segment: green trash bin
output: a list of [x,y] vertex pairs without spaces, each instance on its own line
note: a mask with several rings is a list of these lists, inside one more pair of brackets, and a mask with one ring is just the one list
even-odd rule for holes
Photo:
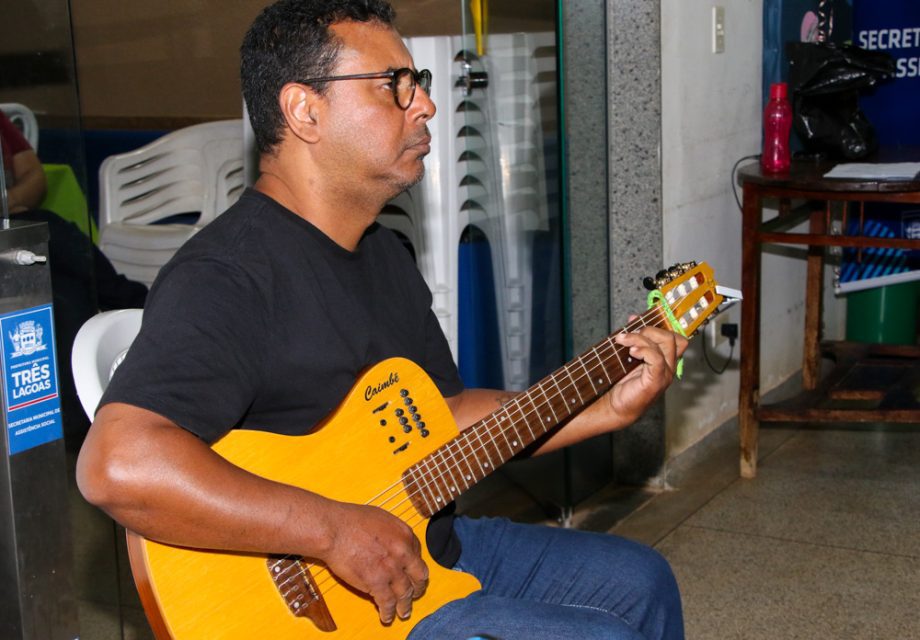
[[920,300],[920,282],[914,281],[848,293],[846,331],[846,339],[850,341],[872,343],[913,345],[917,343],[918,300]]

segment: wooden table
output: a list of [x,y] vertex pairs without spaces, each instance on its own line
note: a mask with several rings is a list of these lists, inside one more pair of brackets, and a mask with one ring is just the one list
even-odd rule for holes
[[[889,181],[823,178],[834,164],[796,160],[786,174],[764,174],[756,161],[741,168],[738,177],[743,189],[742,252],[742,305],[741,318],[739,412],[742,477],[751,478],[756,475],[760,421],[855,422],[920,422],[920,408],[909,392],[920,376],[920,348],[914,345],[902,346],[820,342],[823,258],[827,246],[863,248],[882,247],[920,250],[920,240],[882,238],[863,235],[830,235],[833,216],[863,216],[865,202],[920,203],[920,179]],[[803,245],[807,247],[807,272],[801,395],[781,404],[765,406],[760,405],[760,291],[762,284],[761,257],[763,244]],[[903,375],[896,376],[897,398],[890,397],[889,389],[873,388],[872,380],[878,377],[874,367],[900,367]],[[823,354],[836,360],[835,372],[821,379],[819,368]],[[778,215],[763,221],[764,199],[777,199]],[[803,199],[824,204],[790,210],[790,199]],[[808,233],[789,232],[788,227],[808,218]],[[869,384],[853,386],[854,378],[869,378]],[[901,157],[885,161],[905,160]]]

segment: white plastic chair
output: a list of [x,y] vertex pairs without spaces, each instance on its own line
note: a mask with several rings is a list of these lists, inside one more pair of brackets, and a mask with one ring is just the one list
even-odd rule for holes
[[[429,125],[433,138],[425,178],[408,192],[417,206],[401,207],[408,216],[419,244],[415,249],[419,268],[434,296],[433,307],[456,358],[459,344],[459,243],[464,230],[471,224],[484,232],[492,254],[505,389],[524,389],[529,383],[532,282],[532,231],[548,228],[548,196],[542,124],[546,113],[555,116],[555,41],[552,33],[491,34],[487,56],[478,62],[490,76],[489,88],[466,97],[451,81],[435,81],[431,93],[439,112]],[[436,78],[453,78],[461,71],[456,54],[466,47],[462,36],[406,38],[406,44],[417,66],[431,68]]]
[[82,406],[90,420],[94,419],[95,412],[104,391],[117,367],[122,361],[140,329],[142,317],[142,309],[122,309],[103,312],[89,319],[79,330],[74,341],[71,357],[71,364],[76,390]]
[[[159,270],[191,236],[234,202],[243,191],[243,127],[240,118],[196,125],[172,132],[138,150],[108,157],[100,168],[99,246],[120,273],[150,286]],[[180,213],[196,216],[191,223],[161,222]]]
[[0,103],[0,109],[15,126],[21,131],[33,150],[38,151],[39,133],[39,129],[36,117],[33,111],[25,105],[18,103]]

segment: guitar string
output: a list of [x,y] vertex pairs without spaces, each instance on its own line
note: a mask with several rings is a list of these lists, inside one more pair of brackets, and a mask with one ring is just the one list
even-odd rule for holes
[[[400,480],[387,487],[364,504],[375,506],[382,508],[390,501],[399,497],[401,491],[402,481]],[[399,502],[385,509],[388,512],[401,519],[414,510],[414,506],[410,503],[403,511],[397,514],[396,510],[414,497],[418,496],[422,494],[422,490],[417,481],[413,481],[410,484],[419,489],[413,494],[411,490],[406,492],[406,496]],[[609,356],[606,352],[612,351],[619,359],[622,367],[622,359],[619,358],[619,352],[628,351],[628,348],[613,342],[613,337],[617,334],[613,334],[592,349],[598,357],[601,356],[608,358]],[[323,566],[318,570],[314,576],[317,588],[321,595],[328,593],[329,589],[323,590],[322,587],[326,585],[331,580],[335,581],[329,588],[335,588],[339,584],[329,570]],[[484,442],[479,449],[470,448],[468,452],[463,451],[462,446],[458,442],[459,437],[469,433],[471,429],[465,431],[434,453],[438,453],[445,449],[450,449],[456,444],[459,448],[459,452],[469,466],[468,457],[471,455],[476,454],[486,449]],[[649,326],[646,321],[648,316],[658,315],[658,321],[653,324],[662,324],[662,318],[660,313],[657,314],[646,312],[632,321],[618,333],[626,332],[630,332],[643,326]],[[531,428],[527,419],[535,414],[539,413],[539,407],[544,406],[548,406],[552,410],[548,397],[545,402],[541,401],[539,404],[531,401],[533,409],[529,409],[525,412],[518,403],[518,410],[521,414],[518,419],[524,421]],[[578,389],[577,383],[591,377],[587,369],[583,364],[584,374],[577,374],[577,378],[572,378],[571,373],[567,373],[568,377],[572,380],[572,384],[564,383],[564,387],[573,387],[580,399],[581,395]],[[302,567],[302,569],[298,568],[298,571],[307,571],[318,566],[315,563],[304,566],[302,562],[295,562],[291,567]],[[543,382],[551,380],[559,387],[559,385],[555,380],[555,376],[563,371],[566,368],[561,368],[545,378]],[[411,518],[403,521],[411,528],[422,522],[425,518],[421,515],[416,522],[411,523]],[[509,423],[508,428],[494,432],[504,436],[509,430],[513,431],[513,427]],[[396,493],[384,499],[378,504],[374,504],[375,500],[380,499],[395,489]],[[293,578],[291,577],[279,584],[279,589],[281,588]],[[438,474],[442,483],[446,476],[438,470]],[[435,483],[438,482],[429,471],[430,480]],[[481,424],[494,417],[494,413],[482,421]],[[320,582],[319,577],[322,573],[326,574]],[[491,437],[493,443],[497,442],[497,437]],[[456,452],[451,452],[450,455],[456,458]],[[294,557],[292,556],[284,556],[282,559]],[[424,478],[428,485],[429,478]],[[587,352],[580,357],[583,357],[590,352]],[[512,401],[518,400],[515,397]],[[468,488],[473,485],[468,484]],[[452,483],[455,487],[456,483]]]
[[[403,500],[387,509],[388,512],[401,519],[412,529],[426,519],[425,516],[421,516],[414,508],[414,505],[410,504],[407,508],[400,513],[396,515],[395,510],[422,492],[419,486],[419,490],[414,494],[409,491],[406,492],[406,495]],[[535,386],[540,386],[546,402],[540,402],[539,406],[546,405],[553,413],[555,418],[555,412],[553,411],[552,404],[542,387],[543,383],[546,382],[552,381],[559,391],[563,391],[556,380],[556,375],[564,371],[572,382],[572,386],[565,382],[566,387],[571,386],[575,388],[576,393],[581,400],[581,395],[578,390],[578,386],[576,381],[568,370],[566,366],[554,372],[545,378]],[[316,573],[321,575],[324,571],[325,575],[322,581],[316,580],[317,576],[314,574],[314,579],[316,583],[317,590],[321,596],[329,592],[333,588],[340,585],[339,583],[328,569],[323,566]],[[613,342],[613,338],[617,334],[613,334],[591,349],[593,350],[597,358],[598,357],[605,354],[598,350],[598,346],[604,351],[608,351],[612,350],[617,357],[622,368],[622,359],[620,359],[618,351],[628,350],[629,349]],[[658,311],[657,307],[637,317],[633,322],[628,324],[618,333],[631,331],[640,325],[647,326],[646,320],[648,316],[657,316],[657,321],[653,324],[657,325],[664,324],[664,319],[660,311],[657,313],[651,313],[654,311]],[[395,495],[392,495],[384,500],[378,505],[373,505],[382,508],[389,501],[398,497],[401,491],[400,486],[401,481],[397,481],[390,486],[379,493],[365,504],[373,504],[374,500],[381,498],[386,494],[396,489]],[[463,451],[462,446],[458,443],[459,437],[472,430],[471,429],[458,436],[434,452],[431,452],[441,454],[445,449],[449,449],[456,443],[460,448],[459,452],[467,463],[468,468],[473,469],[469,464],[467,455],[477,453],[477,451],[471,448],[466,454]],[[535,413],[539,413],[538,404],[532,400],[530,403],[534,410],[530,410],[526,413],[521,408],[518,402],[518,410],[521,414],[520,418],[524,419],[524,421],[530,430],[530,425],[527,421],[527,417],[531,416]],[[316,564],[309,564],[304,566],[303,562],[297,561],[289,566],[295,566],[298,568],[298,572],[303,573],[317,566]],[[578,374],[578,379],[579,381],[585,378],[589,378],[590,374],[582,361],[582,367],[585,371],[585,375]],[[412,518],[407,519],[403,519],[408,512],[411,516],[412,511],[415,511],[418,518],[416,522],[412,523]],[[480,422],[480,424],[475,426],[482,426],[490,419],[494,418],[495,414],[494,413]],[[480,436],[480,440],[482,447],[478,450],[481,451],[486,450],[486,445],[482,441]],[[324,590],[322,588],[331,580],[333,580],[333,584],[328,588]],[[504,431],[499,431],[498,433],[504,436],[507,444],[507,438],[505,435],[507,429]],[[454,459],[454,464],[457,464],[455,452],[450,454]],[[439,471],[440,480],[444,481],[444,474]],[[280,584],[279,585],[279,590],[284,583],[289,582],[290,578],[289,579]],[[497,443],[497,437],[492,437],[492,442]],[[417,482],[414,481],[408,484],[417,486]],[[582,358],[590,352],[587,352],[579,357],[580,360]],[[467,483],[467,489],[473,486]],[[566,417],[570,417],[573,413],[569,413]],[[424,483],[428,484],[428,479],[426,478]],[[434,482],[438,482],[432,477],[431,480]],[[517,397],[512,399],[513,401],[517,401]],[[454,486],[452,490],[456,491],[456,486]],[[609,382],[609,375],[605,373],[608,378],[608,384]],[[599,359],[603,367],[603,361]],[[425,458],[428,458],[432,455],[430,454]],[[533,436],[533,432],[531,430],[531,436]],[[427,475],[431,475],[430,470]],[[501,446],[496,444],[497,448]],[[409,485],[407,484],[406,488],[408,489]],[[564,405],[568,409],[568,405]],[[610,385],[613,386],[614,382]],[[544,430],[545,433],[548,430]]]

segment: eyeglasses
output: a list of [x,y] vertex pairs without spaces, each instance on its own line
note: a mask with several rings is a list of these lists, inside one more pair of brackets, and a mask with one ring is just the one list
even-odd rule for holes
[[321,77],[297,81],[301,84],[312,84],[333,81],[355,79],[377,79],[390,78],[394,101],[400,109],[406,110],[412,105],[417,85],[428,95],[430,94],[432,76],[430,71],[426,69],[418,71],[408,68],[400,68],[395,70],[375,73],[368,73]]

